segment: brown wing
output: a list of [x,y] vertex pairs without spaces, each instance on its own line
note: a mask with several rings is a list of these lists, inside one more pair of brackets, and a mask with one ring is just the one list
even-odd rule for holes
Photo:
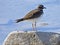
[[38,11],[40,10],[36,9],[31,11],[23,18],[28,19],[33,16],[36,12],[40,12]]

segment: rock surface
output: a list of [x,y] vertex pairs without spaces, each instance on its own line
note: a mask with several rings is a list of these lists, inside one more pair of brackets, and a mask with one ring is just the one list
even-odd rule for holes
[[[3,45],[58,45],[60,44],[59,42],[60,42],[60,34],[54,33],[41,32],[31,31],[26,32],[20,31],[19,32],[15,31],[13,32],[12,32],[8,35],[3,43]],[[59,44],[58,44],[58,43],[59,43]]]

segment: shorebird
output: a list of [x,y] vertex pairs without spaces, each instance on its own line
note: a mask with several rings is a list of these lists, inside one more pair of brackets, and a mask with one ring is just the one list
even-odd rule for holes
[[42,5],[40,5],[35,9],[26,14],[23,18],[19,19],[16,20],[16,23],[26,20],[33,21],[32,26],[34,31],[36,28],[36,22],[39,17],[41,17],[41,16],[43,13],[43,9],[47,8],[43,6],[45,5],[40,4]]

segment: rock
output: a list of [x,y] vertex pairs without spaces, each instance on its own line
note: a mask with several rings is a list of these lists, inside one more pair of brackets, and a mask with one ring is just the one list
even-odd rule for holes
[[15,31],[13,32],[12,32],[8,35],[3,44],[4,45],[43,45],[42,41],[40,40],[38,36],[34,31],[30,32],[24,32],[18,31],[20,32]]
[[21,31],[16,31],[12,32],[8,35],[3,43],[3,45],[60,45],[60,34],[56,33],[48,32],[44,32],[36,31],[38,32],[34,31],[25,31],[27,32]]

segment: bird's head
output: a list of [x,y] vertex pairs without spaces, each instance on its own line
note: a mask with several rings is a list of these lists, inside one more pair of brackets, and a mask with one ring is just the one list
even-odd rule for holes
[[42,4],[38,6],[38,9],[46,9],[46,6],[45,8]]

